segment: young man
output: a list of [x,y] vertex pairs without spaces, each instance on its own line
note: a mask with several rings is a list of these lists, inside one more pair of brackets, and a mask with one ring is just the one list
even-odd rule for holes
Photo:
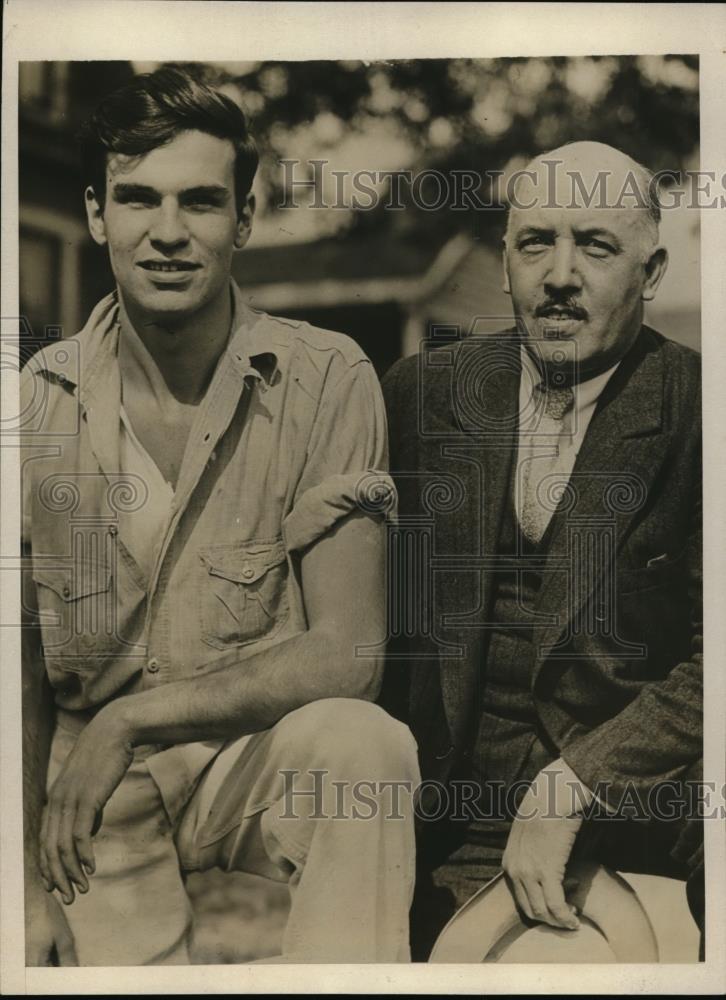
[[[424,957],[448,917],[483,884],[503,870],[523,915],[564,929],[578,926],[562,885],[572,850],[623,869],[686,877],[694,916],[702,922],[702,838],[685,782],[698,778],[701,754],[701,521],[700,372],[698,355],[643,326],[643,302],[654,298],[668,259],[658,240],[659,211],[647,171],[619,151],[597,143],[574,143],[532,161],[515,190],[504,246],[505,289],[511,294],[519,328],[499,335],[474,337],[399,363],[384,379],[401,524],[430,522],[436,604],[427,628],[410,628],[392,650],[389,693],[420,744],[423,778],[449,784],[448,811],[434,801],[422,811],[442,821],[422,825],[420,879],[416,902],[417,956]],[[437,480],[453,499],[436,509]],[[583,822],[585,811],[595,806],[602,819]]]
[[[51,892],[61,896],[79,965],[106,965],[187,962],[191,916],[181,872],[215,866],[254,872],[289,883],[292,902],[281,955],[287,961],[399,961],[407,959],[413,849],[410,807],[386,808],[385,781],[417,781],[416,753],[409,731],[371,703],[379,689],[381,664],[355,651],[379,642],[383,634],[384,522],[369,503],[371,491],[388,490],[385,420],[375,372],[356,345],[343,336],[248,309],[231,277],[232,255],[249,240],[254,206],[251,186],[258,159],[241,110],[232,100],[180,69],[168,66],[105,98],[85,131],[86,205],[91,237],[108,249],[117,289],[98,304],[81,334],[36,354],[24,372],[24,540],[29,564],[24,576],[24,723],[27,961],[41,965],[59,945]],[[356,789],[362,781],[374,808],[356,810]]]

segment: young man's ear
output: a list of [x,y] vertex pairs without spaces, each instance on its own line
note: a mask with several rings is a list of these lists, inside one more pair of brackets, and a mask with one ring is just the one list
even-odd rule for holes
[[659,246],[653,252],[646,261],[645,266],[646,278],[643,289],[642,295],[642,299],[646,301],[650,301],[654,299],[660,283],[666,273],[668,262],[668,253],[665,247]]
[[103,213],[93,188],[90,186],[85,189],[85,206],[89,231],[93,239],[97,244],[102,246],[107,243]]
[[234,243],[236,249],[242,249],[248,241],[251,235],[253,218],[256,206],[256,202],[254,194],[250,193],[246,197],[245,202],[238,214],[237,230]]

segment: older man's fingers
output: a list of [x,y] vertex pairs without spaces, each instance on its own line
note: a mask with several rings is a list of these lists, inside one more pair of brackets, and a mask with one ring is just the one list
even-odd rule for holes
[[508,881],[510,888],[513,893],[516,902],[519,908],[529,920],[535,920],[534,914],[531,907],[528,895],[520,879],[512,877],[508,877]]
[[523,890],[528,899],[533,919],[539,922],[549,923],[551,918],[545,899],[541,885],[535,879],[531,878],[522,880],[522,884]]
[[579,922],[572,907],[567,903],[562,884],[555,876],[550,876],[542,880],[542,887],[545,904],[551,916],[549,922],[562,929],[575,930],[579,928]]

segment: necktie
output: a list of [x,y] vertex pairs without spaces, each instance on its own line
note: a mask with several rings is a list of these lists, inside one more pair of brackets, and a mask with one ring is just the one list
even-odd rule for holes
[[545,483],[543,481],[561,471],[562,485],[566,480],[565,469],[559,470],[562,447],[552,439],[561,439],[566,417],[574,405],[574,393],[571,387],[545,390],[541,385],[536,387],[535,394],[544,399],[544,409],[531,440],[535,445],[546,435],[546,440],[540,448],[530,446],[528,453],[520,451],[524,458],[522,473],[522,496],[520,518],[521,528],[531,542],[537,543],[542,539],[552,515],[555,504],[552,499],[558,496],[558,481],[554,478]]

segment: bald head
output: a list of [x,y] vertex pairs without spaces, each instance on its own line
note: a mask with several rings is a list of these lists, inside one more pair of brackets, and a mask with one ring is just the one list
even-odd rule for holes
[[534,209],[578,209],[608,212],[631,211],[641,230],[642,253],[647,256],[658,243],[660,211],[653,174],[644,166],[614,147],[598,142],[585,141],[567,144],[535,157],[514,177],[509,189],[510,207],[507,222],[507,237],[511,232],[514,215]]
[[509,183],[510,207],[504,249],[505,290],[512,295],[515,315],[545,365],[560,364],[564,358],[587,377],[614,364],[632,345],[642,324],[644,302],[653,298],[667,266],[667,252],[658,243],[659,211],[650,172],[617,149],[599,143],[584,142],[567,145],[537,157]]

